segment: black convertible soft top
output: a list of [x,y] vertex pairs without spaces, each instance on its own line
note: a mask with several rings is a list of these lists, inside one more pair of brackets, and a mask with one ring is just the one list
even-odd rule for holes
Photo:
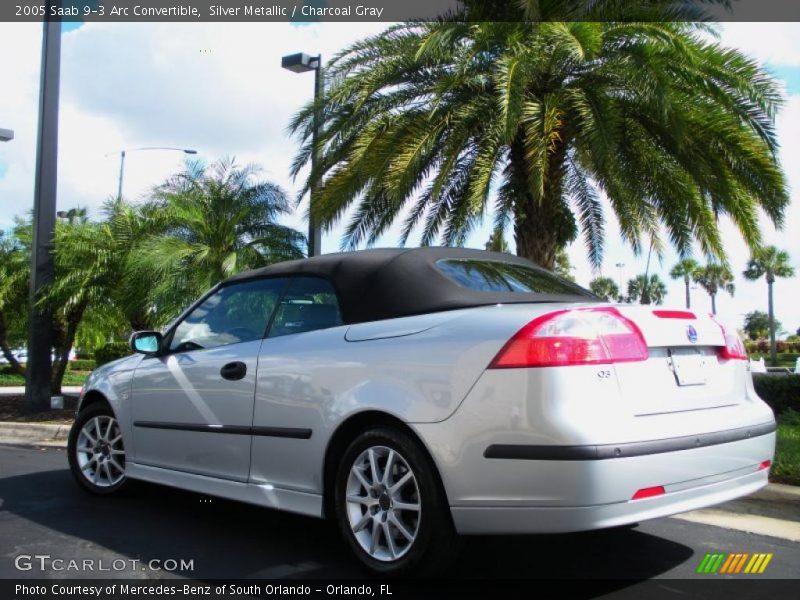
[[552,278],[557,277],[523,258],[503,253],[461,248],[438,247],[373,249],[323,255],[311,258],[284,262],[238,274],[226,280],[222,285],[233,282],[267,277],[299,275],[322,277],[330,281],[336,290],[344,323],[351,324],[470,307],[503,303],[584,302],[598,299],[591,293],[566,280],[560,280],[561,286],[567,293],[550,294],[544,293],[483,291],[463,286],[445,274],[435,263],[442,260],[490,261],[515,264],[533,269]]

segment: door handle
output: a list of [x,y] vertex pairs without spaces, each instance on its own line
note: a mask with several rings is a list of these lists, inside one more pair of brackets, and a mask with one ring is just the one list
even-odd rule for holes
[[245,363],[238,361],[225,364],[220,371],[220,375],[227,380],[239,380],[245,377],[247,371],[247,367]]

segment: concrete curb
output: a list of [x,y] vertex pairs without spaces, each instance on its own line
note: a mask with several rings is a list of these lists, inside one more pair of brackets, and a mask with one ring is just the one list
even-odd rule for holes
[[4,443],[21,443],[62,442],[65,444],[69,434],[71,424],[24,423],[10,422],[0,422],[0,441]]
[[[25,386],[0,386],[0,396],[5,396],[12,395],[16,396],[25,394]],[[78,396],[82,388],[79,386],[62,386],[62,396]]]
[[765,501],[777,501],[794,502],[796,507],[798,507],[798,514],[800,517],[800,487],[796,486],[776,483],[770,483],[767,487],[759,491],[756,495],[761,499]]

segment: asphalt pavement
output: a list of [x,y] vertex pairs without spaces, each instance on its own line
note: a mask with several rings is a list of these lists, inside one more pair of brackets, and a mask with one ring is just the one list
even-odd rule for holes
[[[86,494],[71,480],[64,449],[0,445],[0,578],[77,578],[86,577],[163,578],[186,577],[194,579],[242,578],[362,578],[366,576],[349,555],[335,528],[328,522],[149,484],[135,483],[115,497],[96,497]],[[610,579],[697,578],[695,571],[706,553],[773,553],[773,557],[763,578],[796,578],[800,573],[800,543],[671,518],[645,522],[634,528],[558,535],[473,537],[466,539],[460,558],[447,576],[459,579],[557,578],[574,579]],[[49,555],[48,565],[19,563],[18,556]],[[95,571],[70,570],[68,560],[91,561]],[[192,561],[191,569],[180,570],[180,561]],[[50,559],[67,559],[55,569]],[[95,568],[104,566],[114,568],[98,574]]]

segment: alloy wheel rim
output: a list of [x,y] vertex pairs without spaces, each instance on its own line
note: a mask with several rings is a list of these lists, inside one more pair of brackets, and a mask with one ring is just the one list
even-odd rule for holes
[[115,418],[108,416],[97,416],[87,421],[80,430],[76,446],[77,461],[81,474],[92,484],[98,487],[107,488],[117,484],[125,477],[125,453],[120,428]]
[[419,489],[415,475],[404,457],[396,450],[383,446],[375,446],[367,449],[358,456],[351,467],[346,486],[346,510],[352,533],[359,546],[371,557],[382,562],[391,562],[404,556],[411,548],[418,535],[422,511]]

